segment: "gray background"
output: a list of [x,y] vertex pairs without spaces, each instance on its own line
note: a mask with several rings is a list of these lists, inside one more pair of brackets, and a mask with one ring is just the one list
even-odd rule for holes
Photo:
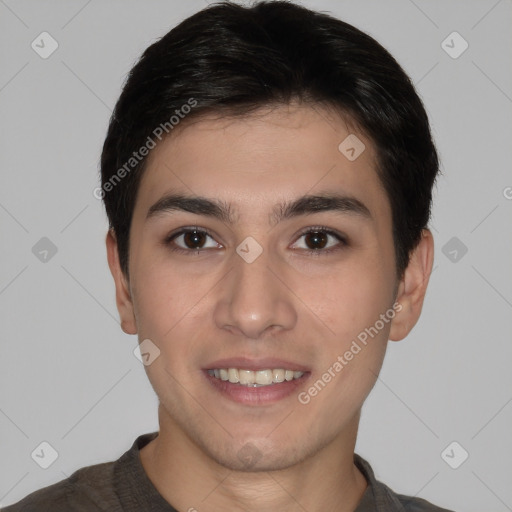
[[[142,50],[182,19],[205,6],[206,1],[28,1],[0,0],[0,120],[2,133],[0,157],[0,218],[1,240],[0,290],[1,331],[0,404],[0,504],[11,504],[32,491],[62,479],[80,467],[118,458],[139,434],[157,429],[157,401],[140,362],[133,355],[137,337],[124,335],[118,324],[113,285],[105,260],[104,238],[107,226],[101,203],[93,197],[100,153],[107,122],[125,76]],[[371,461],[378,477],[397,491],[420,496],[457,511],[512,511],[512,387],[511,356],[512,260],[511,213],[512,73],[511,0],[451,1],[354,1],[304,0],[303,5],[331,12],[371,34],[393,53],[413,79],[427,107],[442,159],[443,175],[437,185],[432,225],[436,241],[436,262],[422,318],[406,341],[391,343],[380,379],[364,407],[357,451]],[[42,59],[30,46],[43,30],[49,32],[60,46],[48,59]],[[46,470],[35,463],[30,454],[45,440],[58,451],[58,459]],[[440,454],[454,440],[470,455],[458,469],[451,469]],[[469,43],[469,48],[455,60],[440,45],[455,30]],[[43,263],[31,250],[43,236],[51,240],[58,250]],[[461,462],[461,447],[448,452],[452,463]],[[447,39],[454,52],[461,49],[460,40]]]

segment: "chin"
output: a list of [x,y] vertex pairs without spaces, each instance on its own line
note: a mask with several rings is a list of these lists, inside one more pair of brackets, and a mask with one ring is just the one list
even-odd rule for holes
[[221,466],[232,471],[253,473],[284,470],[298,464],[310,455],[303,444],[300,448],[296,446],[283,446],[285,441],[291,442],[293,438],[288,438],[279,442],[273,441],[266,437],[249,440],[228,440],[224,446],[203,446],[203,452],[209,455],[211,459]]
[[264,454],[249,443],[241,448],[237,453],[225,454],[213,457],[216,463],[232,471],[253,473],[283,470],[293,466],[298,462],[294,457],[274,453],[270,454]]

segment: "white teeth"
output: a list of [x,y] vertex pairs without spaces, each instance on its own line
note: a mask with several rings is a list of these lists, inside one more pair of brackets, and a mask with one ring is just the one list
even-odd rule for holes
[[273,379],[272,374],[272,370],[262,370],[254,372],[255,376],[255,383],[257,384],[264,385],[268,385],[272,383]]
[[251,387],[264,386],[300,378],[305,372],[280,369],[268,369],[255,371],[243,369],[227,368],[217,369],[209,370],[208,373],[216,378],[238,384]]
[[274,369],[272,372],[273,375],[272,376],[273,382],[278,383],[283,382],[285,379],[285,370],[279,369]]
[[255,383],[255,381],[254,372],[250,370],[238,370],[239,376],[239,383],[243,385],[251,385]]
[[237,369],[229,368],[228,371],[228,376],[229,382],[234,383],[238,383],[239,381],[239,373]]

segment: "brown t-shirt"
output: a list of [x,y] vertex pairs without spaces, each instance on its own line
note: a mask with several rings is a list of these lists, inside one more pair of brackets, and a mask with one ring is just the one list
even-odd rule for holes
[[[112,512],[178,512],[159,493],[147,476],[141,463],[139,453],[142,448],[157,436],[158,431],[139,436],[134,442],[131,448],[115,461],[90,466],[79,469],[66,479],[32,493],[17,503],[3,508],[1,512],[91,512],[95,511]],[[356,454],[354,459],[355,463],[367,480],[368,486],[355,512],[451,512],[447,510],[437,507],[422,499],[396,494],[383,484],[377,481],[369,464]]]

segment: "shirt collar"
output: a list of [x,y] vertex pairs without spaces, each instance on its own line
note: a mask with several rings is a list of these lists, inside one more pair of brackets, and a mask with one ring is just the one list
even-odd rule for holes
[[395,493],[384,484],[376,480],[374,473],[369,463],[357,454],[354,454],[354,462],[356,466],[361,472],[367,480],[368,484],[367,488],[355,512],[406,512],[404,508],[397,498]]

